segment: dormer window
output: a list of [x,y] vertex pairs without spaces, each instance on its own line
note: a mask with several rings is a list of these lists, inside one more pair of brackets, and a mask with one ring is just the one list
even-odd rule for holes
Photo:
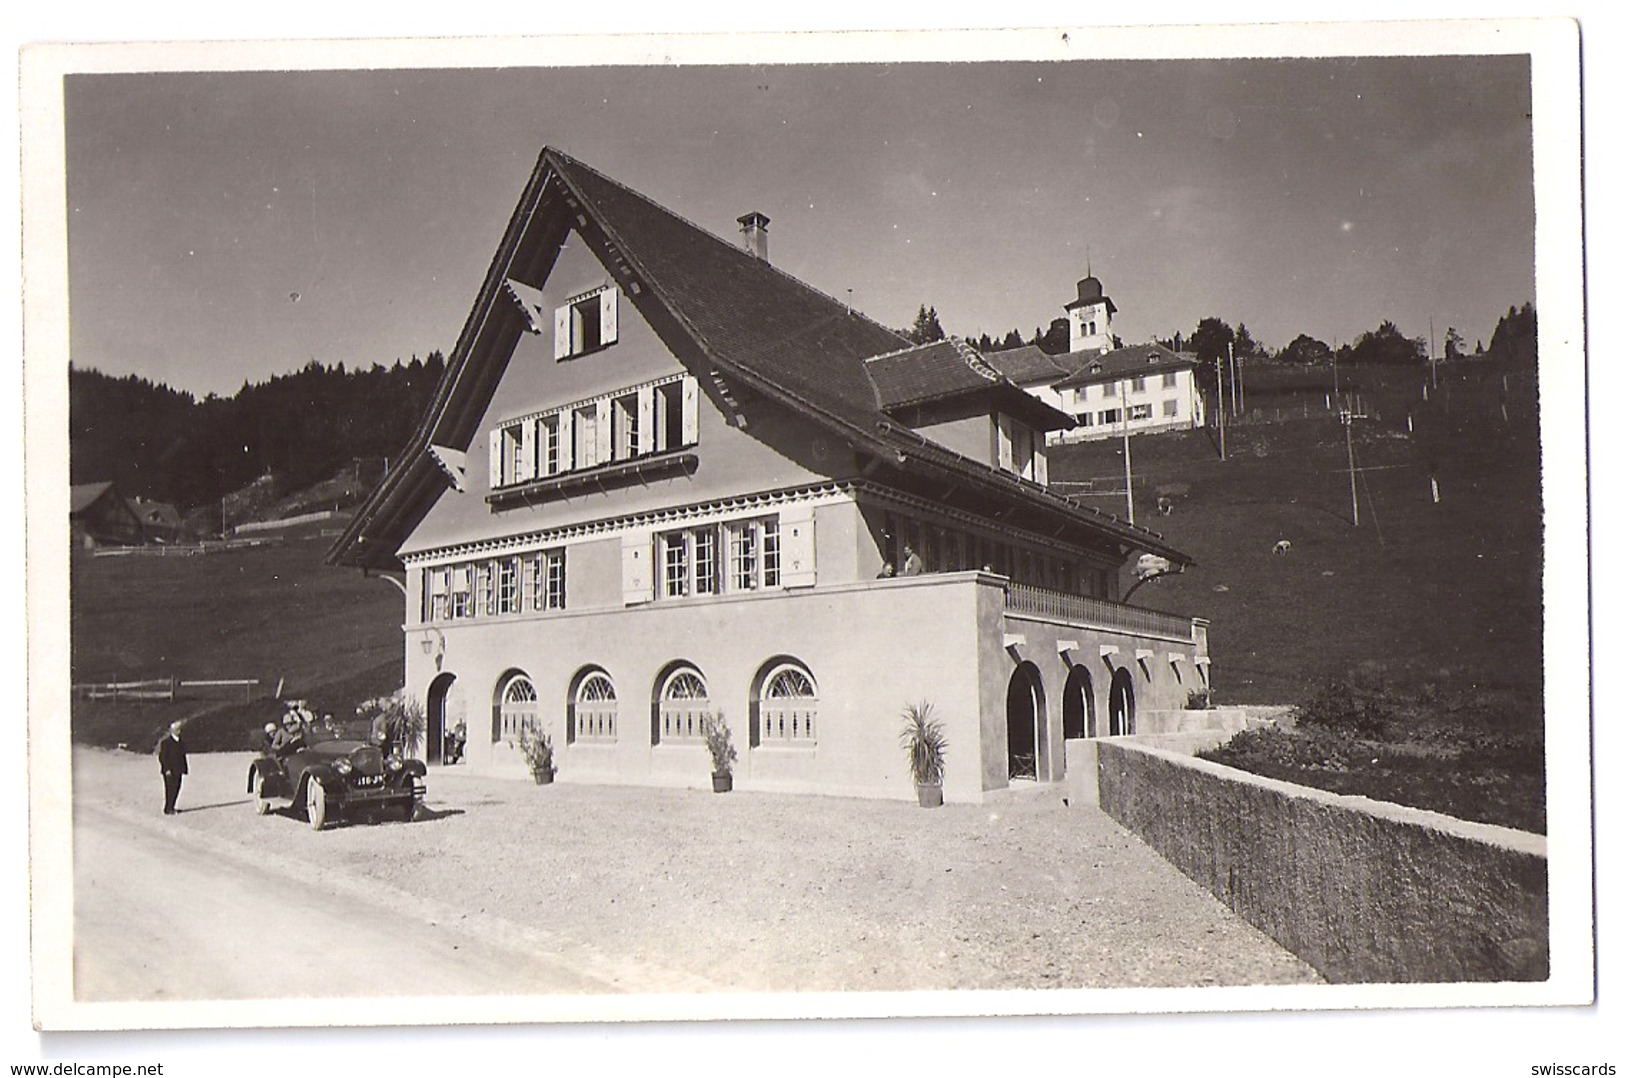
[[571,298],[555,310],[554,325],[554,359],[561,360],[589,353],[615,343],[618,338],[618,290],[613,286],[604,286]]

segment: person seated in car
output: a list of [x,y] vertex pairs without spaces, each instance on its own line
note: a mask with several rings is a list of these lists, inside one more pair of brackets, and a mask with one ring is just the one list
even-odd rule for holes
[[279,759],[305,747],[306,740],[303,726],[297,711],[291,707],[283,714],[281,727],[277,732],[273,740],[272,747],[273,752]]
[[264,725],[260,746],[262,752],[268,754],[272,752],[279,729],[277,723],[269,722]]

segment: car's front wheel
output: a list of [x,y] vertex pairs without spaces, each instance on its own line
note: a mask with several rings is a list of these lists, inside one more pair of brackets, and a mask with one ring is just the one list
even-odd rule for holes
[[329,810],[326,792],[321,783],[314,777],[307,779],[305,804],[307,819],[311,828],[317,831],[321,830],[328,824]]
[[262,773],[256,775],[254,790],[255,804],[255,810],[257,815],[265,815],[271,812],[273,805],[266,793],[266,778]]

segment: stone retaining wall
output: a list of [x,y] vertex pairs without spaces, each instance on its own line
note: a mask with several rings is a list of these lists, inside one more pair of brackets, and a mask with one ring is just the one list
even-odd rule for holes
[[1542,836],[1265,778],[1188,756],[1223,736],[1194,734],[1066,742],[1071,804],[1095,804],[1246,919],[1335,982],[1544,981],[1549,974],[1546,841]]

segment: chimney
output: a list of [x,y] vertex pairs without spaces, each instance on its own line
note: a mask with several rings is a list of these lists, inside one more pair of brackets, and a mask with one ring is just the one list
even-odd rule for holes
[[767,261],[767,227],[770,219],[758,211],[753,211],[737,219],[740,225],[745,249],[754,257]]

